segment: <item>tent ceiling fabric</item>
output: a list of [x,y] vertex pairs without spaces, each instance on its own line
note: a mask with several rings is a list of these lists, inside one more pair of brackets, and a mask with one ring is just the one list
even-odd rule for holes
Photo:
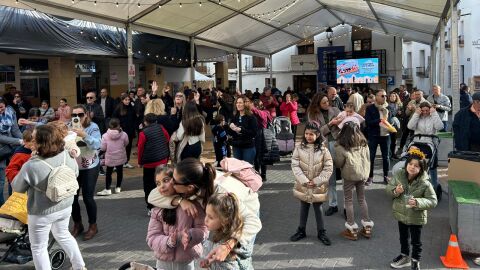
[[[267,55],[276,52],[280,49],[324,31],[324,27],[335,26],[342,23],[357,25],[380,32],[384,32],[427,44],[431,43],[444,10],[448,0],[220,0],[121,0],[115,1],[107,0],[89,1],[53,0],[22,0],[17,4],[12,0],[0,0],[0,4],[25,9],[36,9],[42,12],[74,18],[110,24],[116,26],[130,22],[134,26],[141,25],[144,31],[150,29],[153,34],[177,35],[187,37],[193,37],[203,41],[218,45],[221,49],[242,50],[246,53],[250,52]],[[119,6],[114,5],[119,1]]]

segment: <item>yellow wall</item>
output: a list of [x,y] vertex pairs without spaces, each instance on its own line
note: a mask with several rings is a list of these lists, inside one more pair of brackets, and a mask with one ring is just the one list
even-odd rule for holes
[[75,63],[75,59],[71,58],[61,57],[48,57],[49,75],[50,97],[52,107],[57,108],[60,98],[66,98],[70,105],[75,105],[77,100],[76,87]]
[[[215,85],[224,89],[224,88],[228,87],[229,83],[228,78],[228,62],[226,61],[222,62],[216,62],[215,65],[215,80],[216,78]],[[218,84],[218,79],[221,79],[221,84]]]

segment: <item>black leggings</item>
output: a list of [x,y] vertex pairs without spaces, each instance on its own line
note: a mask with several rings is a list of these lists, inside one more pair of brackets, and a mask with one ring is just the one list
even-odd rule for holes
[[409,239],[412,246],[412,251],[411,258],[420,261],[421,257],[422,248],[421,237],[422,225],[407,225],[399,221],[398,223],[401,248],[401,253],[408,256],[410,255],[410,250]]
[[316,222],[317,226],[317,231],[324,230],[323,214],[322,207],[322,202],[310,204],[303,201],[300,201],[301,206],[300,213],[300,223],[299,227],[302,228],[306,228],[306,225],[308,217],[310,205],[312,205],[315,213]]
[[106,173],[106,189],[109,190],[110,190],[112,181],[112,175],[114,167],[116,169],[117,179],[116,187],[121,187],[121,184],[123,180],[123,165],[118,165],[120,166],[111,167],[107,166]]
[[127,161],[126,163],[128,163],[130,159],[132,146],[133,142],[133,141],[135,137],[134,133],[132,134],[128,134],[129,143],[128,144],[126,147]]
[[149,209],[153,209],[153,205],[148,203],[148,197],[151,191],[156,188],[155,175],[155,168],[145,168],[144,166],[143,171],[143,185],[145,197],[145,202],[147,205],[148,210]]
[[80,222],[82,221],[79,202],[78,199],[81,188],[82,191],[82,196],[86,209],[88,217],[88,224],[95,224],[97,217],[97,206],[95,202],[94,197],[95,188],[97,180],[99,173],[99,166],[96,167],[89,169],[79,171],[79,175],[77,179],[79,185],[79,189],[74,197],[74,201],[72,207],[72,218],[74,222]]

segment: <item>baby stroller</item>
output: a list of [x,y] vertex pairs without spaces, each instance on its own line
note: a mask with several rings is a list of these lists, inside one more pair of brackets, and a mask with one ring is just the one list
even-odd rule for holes
[[[28,226],[12,216],[1,214],[0,217],[0,243],[4,252],[0,259],[0,265],[6,264],[25,264],[33,260],[30,245],[28,233]],[[49,254],[51,266],[53,270],[60,269],[63,265],[67,256],[63,249],[52,249],[55,242],[55,238],[51,237],[52,240],[49,243],[47,249]],[[7,247],[5,252],[3,246]]]
[[294,138],[295,136],[292,131],[290,119],[288,117],[280,116],[274,119],[273,126],[274,124],[275,138],[276,138],[279,150],[281,156],[285,156],[293,152],[294,148]]
[[157,269],[150,266],[143,264],[135,262],[130,262],[126,263],[119,268],[119,270],[154,270]]

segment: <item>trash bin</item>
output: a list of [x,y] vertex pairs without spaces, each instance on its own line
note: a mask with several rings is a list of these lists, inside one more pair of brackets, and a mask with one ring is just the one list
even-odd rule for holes
[[480,186],[476,183],[452,180],[449,179],[449,219],[452,232],[455,233],[458,237],[459,244],[462,251],[480,255],[480,236],[479,232],[480,224]]

